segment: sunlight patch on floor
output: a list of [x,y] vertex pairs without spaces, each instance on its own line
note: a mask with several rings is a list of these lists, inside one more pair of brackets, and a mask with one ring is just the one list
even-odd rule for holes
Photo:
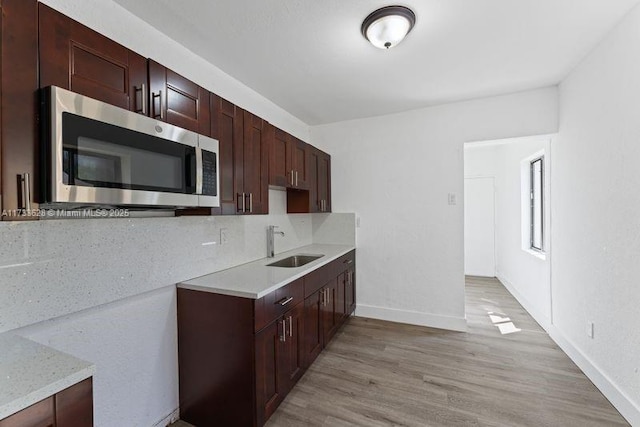
[[497,313],[490,311],[487,313],[491,321],[499,330],[502,335],[514,333],[522,331],[518,328],[517,328],[510,318],[503,313]]

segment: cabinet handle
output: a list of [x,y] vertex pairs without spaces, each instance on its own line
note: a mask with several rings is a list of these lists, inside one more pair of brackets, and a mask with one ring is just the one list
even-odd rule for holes
[[[31,196],[30,173],[25,173],[20,175],[19,174],[20,179],[22,198],[23,208],[27,211],[31,211]],[[31,213],[27,212],[28,216]]]
[[282,342],[286,342],[286,323],[284,319],[281,320],[281,321],[283,332],[280,338],[280,339]]
[[349,260],[345,260],[344,263],[347,264],[352,264],[353,262],[353,260],[351,259],[347,259]]
[[137,113],[143,113],[144,115],[144,105],[142,108],[138,108],[139,103],[138,100],[138,93],[141,93],[141,96],[144,96],[144,90],[145,86],[144,83],[139,87],[134,85],[134,97],[133,99],[135,110],[133,110]]
[[144,115],[148,115],[148,100],[146,88],[146,84],[143,83],[141,86],[142,98],[142,112]]
[[[162,90],[161,90],[157,93],[159,94],[152,93],[153,118],[158,118],[159,116],[162,121],[166,120],[165,119],[164,116],[163,99],[162,94]],[[160,114],[158,114],[157,115],[155,106],[156,104],[155,99],[159,97],[159,104]]]
[[320,304],[323,306],[325,306],[325,290],[323,289],[320,294],[321,296],[320,300]]
[[292,316],[289,316],[289,337],[293,337],[292,330],[293,329],[292,326]]
[[281,306],[285,306],[291,302],[294,298],[294,297],[286,297],[281,300],[277,302],[276,303],[276,304],[280,304]]
[[291,170],[290,175],[291,185],[294,186],[294,170]]
[[[142,83],[140,87],[134,86],[135,95],[134,100],[136,109],[135,110],[136,113],[141,113],[145,115],[149,114],[148,113],[147,99],[146,92],[146,84]],[[138,103],[138,92],[140,92],[142,99],[142,105],[141,109],[137,109]]]
[[241,199],[242,203],[240,208],[240,204],[241,203],[237,203],[237,211],[240,212],[244,212],[246,211],[245,198],[245,193],[237,193],[237,197],[238,201],[239,202]]
[[252,198],[253,200],[252,193],[250,193],[248,194],[249,198],[249,212],[252,213],[253,213],[253,205]]
[[297,188],[298,184],[298,171],[295,171],[295,185]]

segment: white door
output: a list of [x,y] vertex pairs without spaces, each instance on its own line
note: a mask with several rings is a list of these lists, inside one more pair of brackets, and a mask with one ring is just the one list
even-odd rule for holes
[[464,199],[464,251],[465,255],[464,266],[466,275],[495,277],[495,226],[494,177],[484,178],[465,178]]

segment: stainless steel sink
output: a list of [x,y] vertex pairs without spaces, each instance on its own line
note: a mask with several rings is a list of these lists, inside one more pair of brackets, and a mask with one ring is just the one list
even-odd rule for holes
[[273,263],[267,265],[267,266],[278,267],[293,268],[302,266],[307,264],[311,262],[324,256],[325,255],[303,255],[301,254],[288,257]]

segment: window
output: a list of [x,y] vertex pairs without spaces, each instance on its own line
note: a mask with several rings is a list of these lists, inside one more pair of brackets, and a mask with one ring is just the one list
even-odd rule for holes
[[544,155],[530,162],[530,248],[539,251],[543,251],[544,245],[543,235],[544,229]]

